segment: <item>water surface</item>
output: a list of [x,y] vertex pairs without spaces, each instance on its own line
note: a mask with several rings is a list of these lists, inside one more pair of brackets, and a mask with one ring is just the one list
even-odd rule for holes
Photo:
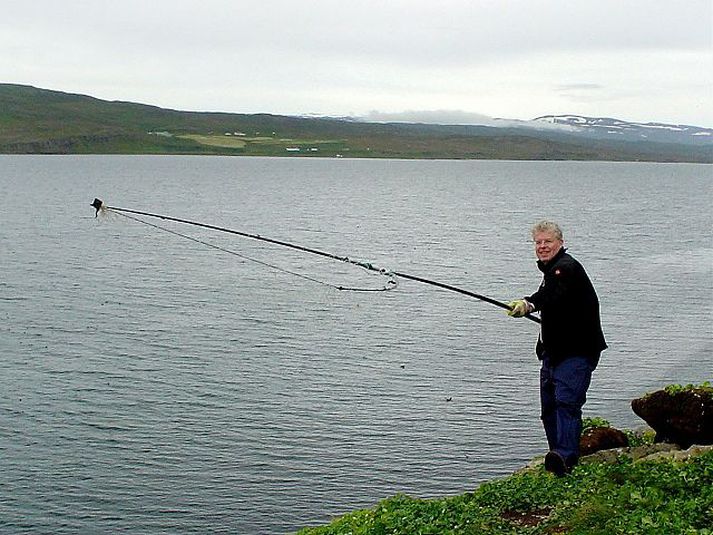
[[[329,160],[209,157],[0,156],[0,530],[4,533],[286,533],[374,503],[399,491],[423,498],[461,493],[490,478],[506,475],[546,448],[538,417],[536,324],[508,318],[500,308],[414,282],[401,281],[396,291],[377,293],[341,292],[119,217],[95,219],[89,203],[97,196],[112,205],[167,214],[288,241],[461,287],[505,301],[530,293],[540,284],[527,229],[544,216],[561,222],[570,252],[584,264],[600,295],[605,334],[610,345],[595,375],[585,412],[628,428],[642,424],[628,407],[631,399],[668,383],[712,380],[713,246],[712,166],[618,163]],[[156,222],[246,256],[333,284],[379,288],[385,280],[361,269],[239,237]]]

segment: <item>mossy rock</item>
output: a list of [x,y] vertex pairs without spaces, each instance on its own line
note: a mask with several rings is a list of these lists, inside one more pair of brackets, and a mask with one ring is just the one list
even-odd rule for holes
[[705,445],[713,444],[713,390],[708,383],[698,386],[690,385],[683,387],[673,385],[633,400],[631,404],[633,412],[646,421],[656,432],[655,441],[675,443],[685,449],[694,444]]

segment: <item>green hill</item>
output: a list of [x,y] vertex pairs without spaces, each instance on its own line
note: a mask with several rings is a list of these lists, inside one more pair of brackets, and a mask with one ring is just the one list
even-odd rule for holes
[[582,160],[701,162],[713,163],[713,148],[648,142],[616,142],[587,139],[568,134],[527,129],[437,125],[368,123],[326,118],[307,118],[260,114],[235,114],[180,111],[133,103],[101,100],[92,97],[12,84],[0,84],[0,153],[11,154],[201,154],[324,157],[483,159]]

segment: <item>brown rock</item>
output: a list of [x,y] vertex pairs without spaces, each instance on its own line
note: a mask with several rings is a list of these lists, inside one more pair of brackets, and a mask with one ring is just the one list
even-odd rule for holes
[[580,456],[590,455],[598,451],[623,447],[627,447],[629,443],[627,435],[623,432],[617,429],[610,427],[591,427],[584,431],[580,439]]
[[713,444],[713,394],[710,389],[702,388],[691,388],[672,393],[662,390],[657,391],[632,401],[633,412],[646,421],[656,432],[655,442],[669,442],[677,444],[685,449],[694,444]]

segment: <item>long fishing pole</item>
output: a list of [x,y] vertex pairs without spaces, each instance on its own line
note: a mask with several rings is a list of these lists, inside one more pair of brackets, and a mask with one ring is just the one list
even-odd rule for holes
[[[265,242],[324,257],[356,265],[365,269],[376,272],[422,283],[451,291],[477,299],[509,311],[511,308],[508,304],[478,293],[422,277],[376,267],[370,263],[357,261],[345,256],[341,256],[296,244],[267,237],[209,224],[154,213],[105,205],[101,199],[95,198],[91,205],[96,210],[95,217],[103,210],[111,211],[119,213],[127,213],[165,220],[236,235]],[[536,323],[541,323],[540,318],[527,313],[524,317]]]

